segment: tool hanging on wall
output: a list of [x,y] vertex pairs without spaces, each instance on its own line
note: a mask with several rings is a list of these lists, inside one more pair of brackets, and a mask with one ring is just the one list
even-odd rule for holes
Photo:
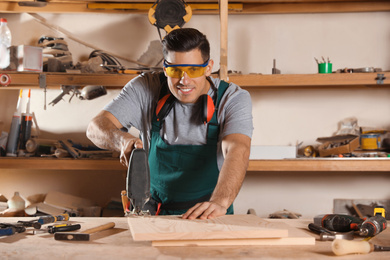
[[149,10],[148,15],[149,20],[151,24],[157,27],[159,35],[162,40],[160,29],[164,29],[168,33],[175,29],[181,28],[184,24],[190,20],[192,15],[192,10],[190,6],[183,0],[157,0],[152,6]]

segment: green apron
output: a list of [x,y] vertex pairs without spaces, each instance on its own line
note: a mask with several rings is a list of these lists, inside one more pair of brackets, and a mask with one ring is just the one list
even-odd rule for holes
[[[212,193],[217,183],[219,172],[217,161],[217,146],[219,130],[219,126],[217,118],[217,110],[216,108],[212,118],[208,124],[207,139],[207,144],[203,145],[169,145],[164,142],[160,135],[161,122],[156,120],[158,119],[155,113],[152,120],[152,127],[149,154],[149,159],[151,190],[152,199],[162,204],[162,209],[159,215],[179,215],[183,214],[196,203],[185,209],[164,209],[164,204],[174,205],[189,201],[195,201]],[[217,109],[221,99],[229,84],[221,80],[218,90],[218,96],[216,106]],[[227,214],[233,214],[233,205],[231,205],[228,210]],[[208,199],[203,200],[208,202]]]

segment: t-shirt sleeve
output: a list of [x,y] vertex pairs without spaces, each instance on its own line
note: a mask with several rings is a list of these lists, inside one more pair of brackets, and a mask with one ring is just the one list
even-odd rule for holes
[[237,133],[246,135],[251,138],[253,133],[253,126],[252,105],[251,98],[249,92],[238,87],[234,85],[230,87],[234,90],[230,91],[224,95],[225,102],[220,101],[223,106],[223,118],[224,118],[220,135],[221,139],[228,135]]
[[111,113],[112,113],[125,128],[129,129],[132,127],[141,130],[143,125],[141,120],[150,117],[150,109],[156,94],[154,93],[158,92],[159,80],[151,75],[142,74],[127,83],[117,97],[116,97],[108,104],[103,109]]

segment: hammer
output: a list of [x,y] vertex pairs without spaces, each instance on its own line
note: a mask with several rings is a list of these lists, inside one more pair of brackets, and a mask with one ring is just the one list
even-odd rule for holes
[[54,235],[55,240],[59,240],[78,241],[89,241],[90,239],[90,234],[101,231],[109,229],[114,227],[115,225],[115,223],[113,222],[109,222],[109,223],[102,225],[89,229],[86,230],[82,233],[73,233],[59,232]]

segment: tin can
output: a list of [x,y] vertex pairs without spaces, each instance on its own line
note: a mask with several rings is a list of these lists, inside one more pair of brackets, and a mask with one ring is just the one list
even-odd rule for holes
[[371,133],[373,134],[364,134],[360,135],[360,148],[366,150],[371,150],[380,149],[381,147],[381,135],[379,134],[375,134]]

